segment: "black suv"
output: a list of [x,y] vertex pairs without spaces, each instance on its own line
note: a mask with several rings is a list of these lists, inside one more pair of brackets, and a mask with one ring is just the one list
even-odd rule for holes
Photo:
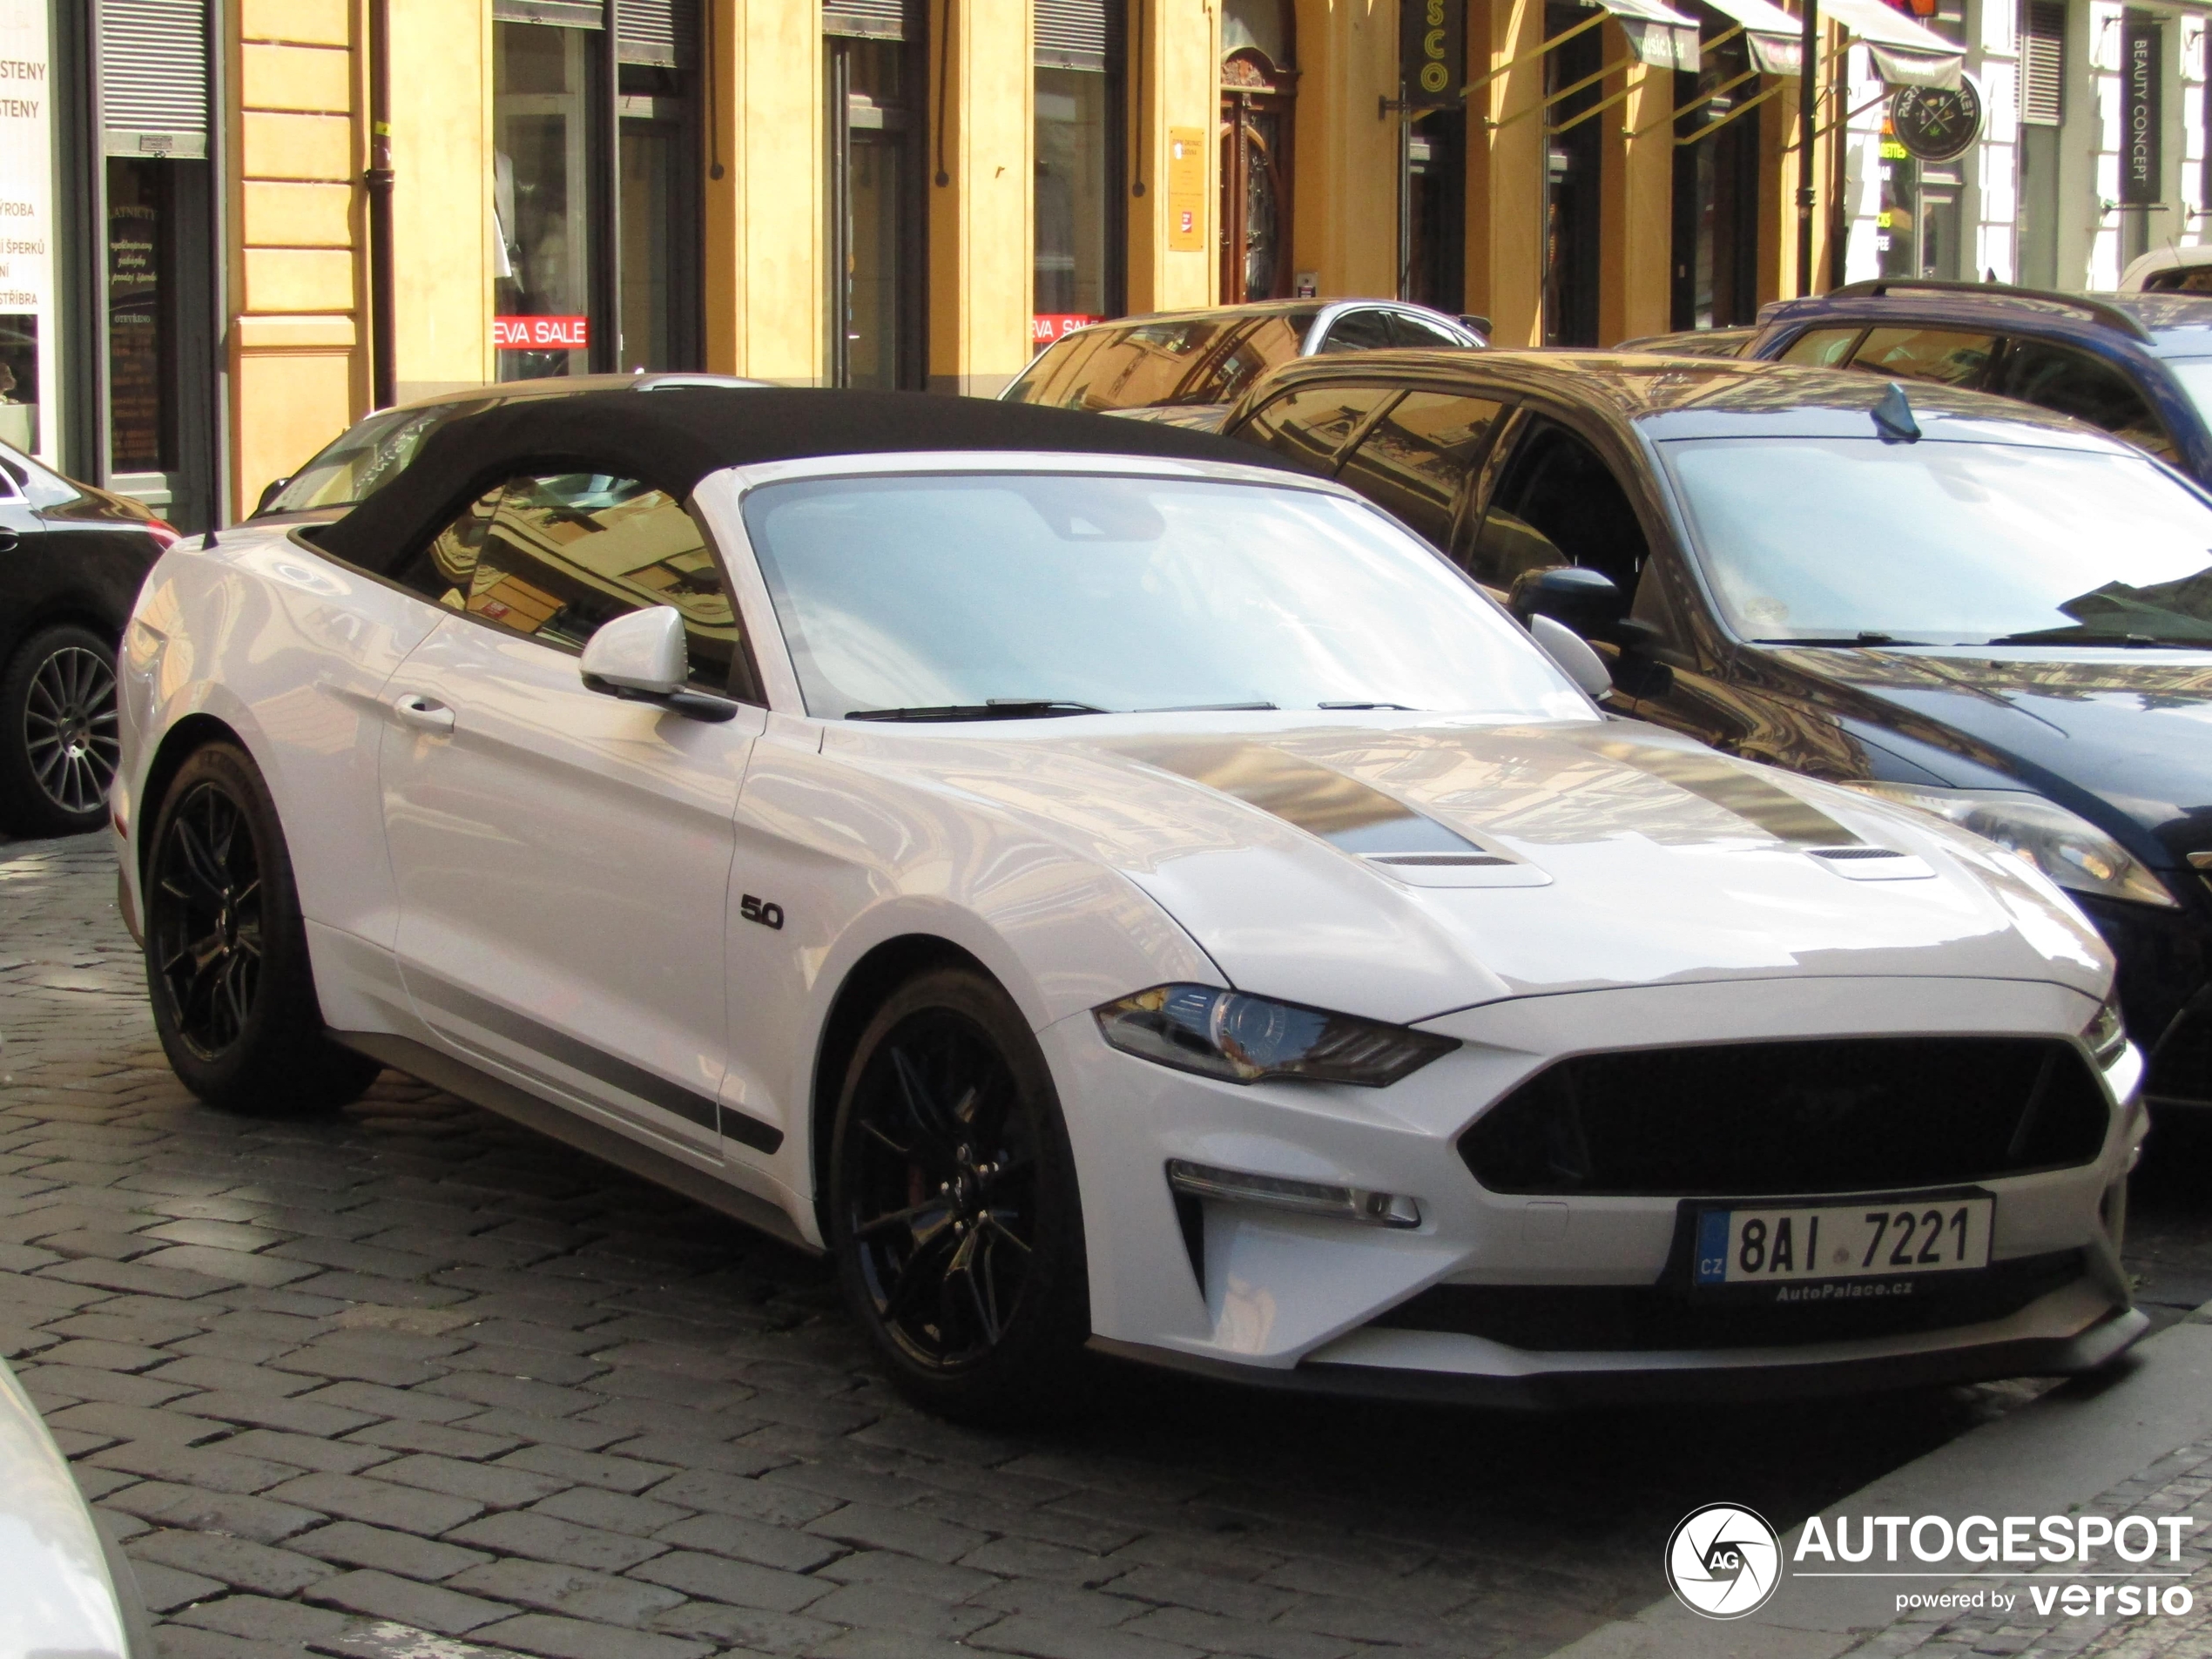
[[2159,456],[2204,484],[2212,479],[2212,295],[2144,293],[2100,296],[2072,295],[1991,284],[1888,280],[1853,283],[1822,296],[1770,303],[1760,312],[1758,333],[1740,354],[1747,359],[1850,368],[1905,382],[1931,382],[2013,398],[2083,420]]
[[2043,410],[1944,386],[1897,385],[1845,372],[1726,360],[1571,351],[1391,354],[1302,361],[1268,375],[1231,411],[1224,430],[1337,478],[1394,514],[1528,620],[1548,617],[1594,644],[1611,671],[1583,653],[1584,679],[1614,711],[1694,736],[1729,752],[1912,805],[2010,848],[2072,895],[2114,948],[2128,1026],[2151,1061],[2147,1092],[2161,1105],[2212,1109],[2212,506],[2196,486],[2101,431]]

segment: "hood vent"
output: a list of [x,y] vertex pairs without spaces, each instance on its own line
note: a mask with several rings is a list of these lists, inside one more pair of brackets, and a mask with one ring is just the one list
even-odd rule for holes
[[1854,845],[1811,847],[1803,850],[1839,875],[1856,880],[1887,880],[1932,879],[1936,872],[1919,857],[1878,846],[1858,844]]

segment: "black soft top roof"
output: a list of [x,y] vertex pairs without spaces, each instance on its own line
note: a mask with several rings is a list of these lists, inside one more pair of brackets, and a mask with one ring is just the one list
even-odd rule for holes
[[430,435],[401,475],[315,538],[319,546],[355,564],[378,570],[421,545],[476,498],[503,479],[534,471],[587,470],[639,480],[684,499],[703,477],[732,466],[844,455],[946,451],[1047,451],[1216,462],[1298,470],[1291,463],[1258,447],[1170,425],[1021,404],[926,394],[849,390],[678,387],[644,395],[620,390],[521,400],[449,421]]

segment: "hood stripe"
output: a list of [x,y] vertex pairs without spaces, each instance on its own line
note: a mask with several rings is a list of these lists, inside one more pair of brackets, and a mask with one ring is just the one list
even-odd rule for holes
[[1417,853],[1485,855],[1487,850],[1399,800],[1340,772],[1267,745],[1236,740],[1144,741],[1106,745],[1117,753],[1244,801],[1355,855],[1372,857]]
[[1861,839],[1807,802],[1752,772],[1717,755],[1600,739],[1588,745],[1593,752],[1657,778],[1720,807],[1760,830],[1795,846],[1851,846],[1859,845]]

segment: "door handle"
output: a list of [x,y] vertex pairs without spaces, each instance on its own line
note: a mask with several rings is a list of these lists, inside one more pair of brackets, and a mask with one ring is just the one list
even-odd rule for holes
[[402,724],[421,731],[435,733],[450,733],[455,727],[455,716],[451,709],[422,694],[408,693],[395,698],[391,706]]

